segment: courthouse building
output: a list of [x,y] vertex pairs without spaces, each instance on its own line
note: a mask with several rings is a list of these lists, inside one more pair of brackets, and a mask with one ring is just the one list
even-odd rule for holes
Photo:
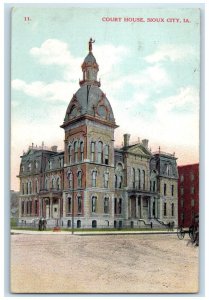
[[42,217],[47,219],[47,226],[56,226],[71,227],[73,220],[73,225],[78,228],[97,228],[130,227],[137,228],[149,225],[160,226],[174,221],[176,226],[178,222],[178,173],[175,155],[161,152],[152,153],[149,149],[147,139],[130,144],[130,134],[124,134],[123,146],[119,149],[114,147],[114,132],[117,126],[111,105],[105,94],[100,88],[101,83],[97,79],[99,67],[92,51],[92,38],[89,43],[89,52],[82,65],[83,79],[79,82],[80,87],[73,96],[67,108],[62,127],[64,131],[64,151],[58,151],[56,146],[48,148],[43,144],[39,147],[32,145],[21,157],[20,173],[19,222],[25,224],[33,222]]

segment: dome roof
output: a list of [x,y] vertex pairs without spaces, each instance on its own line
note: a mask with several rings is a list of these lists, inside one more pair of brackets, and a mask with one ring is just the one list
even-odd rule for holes
[[66,112],[65,121],[66,122],[75,118],[82,115],[87,114],[110,122],[115,123],[115,121],[112,109],[110,104],[106,96],[98,86],[92,85],[82,85],[78,90],[71,100],[69,104]]

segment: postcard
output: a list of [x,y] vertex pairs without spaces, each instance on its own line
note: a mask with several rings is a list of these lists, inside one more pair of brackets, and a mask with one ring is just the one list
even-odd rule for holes
[[11,244],[10,287],[12,293],[108,294],[177,293],[198,293],[199,289],[199,114],[200,92],[200,10],[195,8],[166,8],[48,7],[14,7],[12,11],[11,56]]

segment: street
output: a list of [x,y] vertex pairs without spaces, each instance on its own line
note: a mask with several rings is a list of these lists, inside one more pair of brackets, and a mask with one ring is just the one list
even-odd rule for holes
[[75,235],[62,235],[38,234],[34,235],[16,234],[11,236],[11,292],[16,293],[193,293],[198,292],[198,256],[199,248],[192,245],[188,236],[183,240],[179,240],[175,234],[141,235],[91,235],[87,236]]

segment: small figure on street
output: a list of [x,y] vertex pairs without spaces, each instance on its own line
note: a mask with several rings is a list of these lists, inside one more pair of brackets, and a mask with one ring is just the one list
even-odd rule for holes
[[47,222],[45,218],[43,221],[43,230],[46,230],[46,226]]
[[153,226],[153,223],[152,222],[150,224],[152,230]]
[[42,229],[42,219],[40,219],[38,224],[40,232]]

